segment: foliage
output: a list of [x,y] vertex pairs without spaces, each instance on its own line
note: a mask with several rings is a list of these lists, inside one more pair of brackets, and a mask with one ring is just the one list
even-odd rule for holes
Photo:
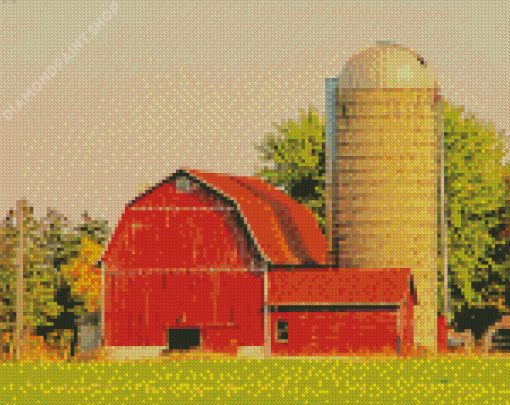
[[57,318],[51,318],[51,326],[39,326],[37,329],[37,335],[43,337],[48,344],[53,348],[57,348],[60,352],[69,350],[71,356],[74,355],[78,337],[78,328],[76,322],[80,317],[84,315],[83,302],[79,302],[71,293],[71,288],[67,282],[58,288],[55,297],[57,304],[62,306],[64,309]]
[[[73,229],[66,218],[54,209],[48,209],[45,217],[38,220],[34,218],[32,206],[24,209],[24,322],[28,335],[44,336],[45,340],[53,345],[66,346],[65,340],[76,340],[76,336],[70,337],[65,331],[71,329],[76,333],[74,321],[86,312],[98,310],[100,303],[100,272],[95,266],[110,235],[107,221],[94,220],[85,212],[82,216],[82,222]],[[2,345],[7,351],[13,343],[16,317],[16,260],[18,237],[14,211],[10,211],[0,230],[1,241],[0,246],[0,329],[4,335]],[[51,335],[57,335],[52,340]]]
[[[502,159],[505,153],[502,133],[497,133],[493,126],[479,123],[474,116],[467,118],[461,116],[463,110],[443,100],[444,116],[445,160],[445,178],[448,224],[449,275],[452,306],[459,328],[470,328],[466,314],[478,318],[478,329],[488,327],[490,323],[484,324],[482,318],[487,322],[492,322],[492,318],[483,315],[495,307],[500,314],[508,310],[510,299],[508,264],[510,257],[510,208],[507,204],[509,187],[505,187],[505,177],[510,184],[510,166],[502,167]],[[280,125],[273,123],[278,134],[268,133],[263,143],[254,147],[263,155],[259,159],[266,163],[271,163],[273,167],[257,168],[256,174],[277,187],[281,187],[285,193],[311,208],[323,230],[325,230],[325,119],[310,107],[308,114],[301,112],[300,122],[289,121]],[[443,313],[444,277],[441,251],[438,251],[438,312]],[[439,229],[438,240],[441,236]]]
[[52,320],[52,326],[39,328],[38,334],[42,335],[55,346],[62,348],[70,347],[71,356],[75,355],[75,348],[77,340],[77,333],[76,320],[82,317],[88,312],[94,312],[100,308],[100,297],[101,277],[100,270],[95,265],[101,256],[102,250],[109,238],[111,233],[107,221],[92,219],[85,210],[79,224],[69,230],[67,221],[60,227],[53,221],[54,226],[61,244],[57,252],[58,269],[63,281],[56,292],[56,298],[58,303],[63,306],[64,310],[58,317]]
[[75,229],[79,236],[80,240],[87,238],[91,241],[100,245],[104,247],[108,241],[111,235],[111,230],[108,225],[108,221],[104,220],[100,220],[94,219],[90,217],[86,210],[82,215],[82,221]]
[[48,261],[54,269],[59,270],[61,265],[66,263],[73,258],[77,257],[79,252],[80,237],[70,229],[70,224],[68,220],[64,215],[53,209],[48,208],[46,217],[41,219],[42,226],[41,230],[45,248],[48,256]]
[[[48,258],[41,235],[42,224],[33,216],[33,207],[25,206],[24,211],[23,231],[24,249],[23,255],[24,261],[24,324],[28,334],[33,333],[37,326],[48,325],[48,316],[57,316],[63,309],[54,301],[54,294],[55,286],[60,284],[60,277],[47,262]],[[18,250],[19,233],[14,220],[14,215],[12,211],[5,221],[2,230],[3,244],[2,261],[0,271],[0,294],[2,298],[2,304],[0,308],[0,319],[2,332],[6,332],[8,337],[15,331],[16,311],[15,307],[17,291],[16,257]],[[4,343],[8,345],[10,341]]]
[[[484,317],[482,309],[494,308],[503,313],[510,303],[504,303],[504,295],[508,285],[508,258],[497,253],[504,247],[505,241],[493,232],[501,225],[508,193],[503,176],[505,172],[502,162],[505,153],[501,135],[497,133],[492,126],[485,125],[477,121],[474,116],[462,119],[463,108],[454,107],[444,102],[445,180],[445,191],[447,200],[449,256],[449,284],[451,288],[451,304],[455,319],[461,330],[470,327],[470,323],[476,323],[480,326],[484,321],[491,322],[490,317]],[[461,314],[470,311],[472,316],[469,321]]]
[[285,193],[311,209],[315,215],[320,226],[325,230],[325,118],[318,113],[314,108],[309,107],[308,114],[301,110],[299,123],[290,120],[281,124],[273,123],[278,134],[266,133],[266,141],[261,145],[254,145],[255,149],[263,154],[259,159],[266,163],[271,161],[274,167],[257,167],[257,174],[276,187],[281,187]]
[[99,260],[102,253],[102,246],[97,243],[93,242],[84,236],[81,241],[80,252],[78,257],[69,261],[69,263],[61,267],[61,271],[63,275],[69,283],[71,287],[71,294],[85,303],[84,308],[86,312],[94,312],[100,308],[101,288],[101,272],[100,268],[96,267],[96,262]]

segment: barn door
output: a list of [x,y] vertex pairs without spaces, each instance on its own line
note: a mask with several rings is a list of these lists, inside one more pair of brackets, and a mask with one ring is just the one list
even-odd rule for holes
[[200,329],[196,328],[175,328],[173,329],[168,329],[168,348],[170,351],[179,350],[190,350],[194,348],[200,347],[201,343]]

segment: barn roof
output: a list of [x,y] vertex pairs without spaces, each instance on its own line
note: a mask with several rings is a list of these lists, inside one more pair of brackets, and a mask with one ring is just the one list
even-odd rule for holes
[[408,290],[416,298],[413,280],[409,269],[358,269],[336,268],[299,268],[293,269],[288,267],[284,269],[273,268],[269,275],[269,282],[268,301],[269,305],[361,305],[365,304],[376,305],[395,305],[401,303]]
[[259,178],[253,177],[232,176],[221,174],[200,172],[195,170],[188,170],[188,172],[204,182],[235,203],[243,217],[250,232],[263,254],[274,264],[302,264],[309,263],[324,264],[326,259],[327,243],[322,231],[310,209],[297,202],[290,197]]
[[[225,174],[211,173],[183,168],[133,200],[127,207],[119,223],[102,261],[119,260],[119,251],[126,250],[126,241],[120,242],[118,234],[127,231],[126,223],[136,217],[139,221],[144,215],[163,216],[165,211],[140,211],[140,209],[157,206],[173,208],[182,204],[194,205],[194,199],[186,200],[186,195],[176,198],[168,184],[179,176],[186,176],[191,178],[217,197],[233,207],[240,217],[247,234],[263,258],[272,264],[324,264],[326,259],[327,245],[326,239],[311,210],[297,202],[261,179],[254,177],[233,176]],[[155,261],[154,255],[165,250],[153,250],[155,244],[161,245],[161,241],[152,243],[148,240],[142,248],[151,250],[151,262]],[[165,229],[153,229],[148,235],[160,235],[164,240]],[[138,267],[137,263],[131,263],[126,267]],[[152,219],[152,227],[159,221]],[[165,258],[159,262],[164,263]]]

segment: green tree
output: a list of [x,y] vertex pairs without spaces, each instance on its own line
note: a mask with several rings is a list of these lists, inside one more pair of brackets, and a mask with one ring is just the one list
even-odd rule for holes
[[[72,228],[66,217],[54,210],[48,209],[48,213],[44,221],[45,226],[44,233],[47,249],[50,253],[50,261],[60,277],[60,283],[56,291],[56,300],[64,309],[58,316],[50,319],[51,325],[39,327],[37,333],[48,341],[50,335],[58,334],[52,338],[52,345],[64,348],[70,347],[70,355],[74,357],[77,340],[77,333],[76,320],[84,316],[86,312],[92,312],[98,309],[100,302],[100,272],[95,265],[101,254],[111,234],[107,221],[94,219],[88,215],[86,210],[82,215],[81,223]],[[72,334],[66,333],[71,330]]]
[[509,286],[508,259],[508,247],[505,242],[498,234],[502,224],[507,223],[506,200],[508,200],[508,190],[505,186],[504,175],[507,170],[502,164],[505,153],[504,134],[496,132],[493,126],[479,122],[473,115],[466,119],[461,116],[464,110],[444,102],[445,177],[445,193],[447,197],[448,217],[449,267],[449,280],[452,314],[458,330],[472,329],[475,339],[479,340],[490,325],[494,323],[509,307],[504,298]]
[[[48,325],[48,316],[57,316],[63,309],[54,301],[55,286],[59,285],[61,278],[48,263],[41,230],[41,223],[34,217],[33,207],[25,206],[23,226],[24,234],[24,330],[30,335],[34,335],[38,326]],[[0,266],[0,295],[2,299],[2,304],[0,308],[0,317],[2,333],[5,334],[4,348],[12,347],[16,315],[16,300],[18,296],[16,289],[16,259],[19,238],[18,225],[15,221],[15,214],[12,210],[6,219],[2,228],[3,245]]]
[[68,264],[62,266],[61,271],[65,278],[69,283],[72,295],[76,297],[85,304],[83,306],[85,312],[94,312],[100,309],[101,302],[101,271],[96,265],[102,253],[102,246],[96,243],[92,242],[85,236],[81,241],[81,250],[79,256],[75,259],[70,260]]
[[70,223],[67,218],[61,213],[54,209],[48,208],[46,216],[41,219],[41,229],[44,247],[47,257],[47,261],[57,272],[63,264],[64,265],[74,258],[78,257],[80,249],[80,237],[75,230],[70,227]]
[[[48,208],[46,216],[39,220],[35,219],[32,207],[26,207],[24,213],[24,268],[25,284],[24,321],[26,331],[31,335],[39,335],[50,341],[49,335],[57,333],[52,339],[52,346],[67,347],[72,339],[71,354],[77,339],[75,321],[87,311],[96,309],[98,304],[97,279],[97,270],[91,260],[98,260],[101,250],[106,244],[111,233],[106,220],[94,220],[85,212],[82,216],[82,220],[76,227],[72,227],[64,215],[53,209]],[[0,318],[0,329],[3,334],[3,348],[8,352],[13,344],[16,316],[16,260],[18,237],[15,212],[11,210],[0,229]],[[75,271],[72,275],[67,271],[69,266],[86,261],[86,265],[82,266],[84,274],[79,274]],[[67,330],[72,330],[74,334],[61,339]]]
[[12,209],[7,215],[0,228],[0,325],[1,339],[0,346],[4,352],[9,352],[14,336],[14,331],[16,326],[15,297],[15,275],[11,273],[14,268],[12,265],[16,240],[14,239],[16,235],[16,231],[12,223],[12,218],[15,214]]
[[61,351],[65,351],[71,346],[71,355],[74,355],[74,345],[77,339],[77,329],[75,325],[75,320],[84,314],[84,302],[78,297],[71,294],[71,286],[72,282],[62,270],[69,262],[78,258],[81,252],[81,236],[76,229],[71,226],[67,217],[55,209],[48,208],[46,216],[40,219],[41,223],[42,245],[46,254],[46,260],[49,265],[58,274],[59,282],[55,287],[55,300],[62,307],[62,311],[56,316],[47,317],[47,324],[37,326],[36,335],[41,336],[53,347],[58,347]]
[[108,221],[103,219],[93,219],[86,210],[82,215],[82,219],[75,229],[78,234],[80,238],[80,241],[85,237],[90,241],[98,244],[105,248],[108,241],[112,233],[108,225]]
[[[510,306],[510,289],[508,285],[508,261],[510,257],[510,238],[501,236],[510,225],[510,209],[506,203],[509,195],[502,176],[506,173],[510,180],[510,168],[502,165],[504,153],[504,134],[496,132],[493,126],[480,123],[473,116],[466,119],[461,116],[463,110],[444,101],[445,175],[448,221],[449,276],[453,318],[460,330],[471,329],[477,339]],[[257,168],[256,175],[277,187],[281,187],[285,193],[312,209],[321,227],[325,231],[325,118],[310,107],[308,113],[302,111],[299,122],[289,121],[279,125],[274,123],[277,133],[268,133],[262,145],[255,145],[255,149],[263,155],[259,159],[273,167]],[[439,250],[438,255],[438,312],[443,314],[444,282],[442,256]]]
[[298,123],[290,120],[281,124],[272,123],[278,134],[267,133],[264,143],[260,145],[254,144],[255,149],[263,155],[259,159],[266,163],[272,163],[274,167],[258,167],[256,175],[264,179],[276,187],[280,188],[295,200],[311,209],[324,233],[325,227],[325,118],[318,113],[313,107],[309,107],[308,112],[300,111],[300,119]]

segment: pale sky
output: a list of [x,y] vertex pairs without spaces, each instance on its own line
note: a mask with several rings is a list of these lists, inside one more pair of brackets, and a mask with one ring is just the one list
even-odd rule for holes
[[[84,209],[115,226],[128,201],[135,197],[139,183],[155,184],[184,166],[199,170],[253,176],[258,155],[252,145],[261,142],[268,131],[274,132],[271,123],[298,117],[299,110],[312,105],[324,114],[325,78],[338,76],[349,57],[380,40],[394,41],[420,54],[431,67],[447,100],[462,106],[501,131],[509,129],[509,1],[321,1],[125,1],[50,1],[8,0],[0,2],[0,213],[3,217],[19,197],[27,197],[39,216],[46,214],[46,207],[57,208],[76,223]],[[74,43],[83,44],[60,70],[55,63]],[[39,77],[48,70],[48,79],[39,86]],[[98,19],[105,25],[93,28]],[[17,107],[18,99],[26,104]],[[33,87],[40,90],[27,93]]]

